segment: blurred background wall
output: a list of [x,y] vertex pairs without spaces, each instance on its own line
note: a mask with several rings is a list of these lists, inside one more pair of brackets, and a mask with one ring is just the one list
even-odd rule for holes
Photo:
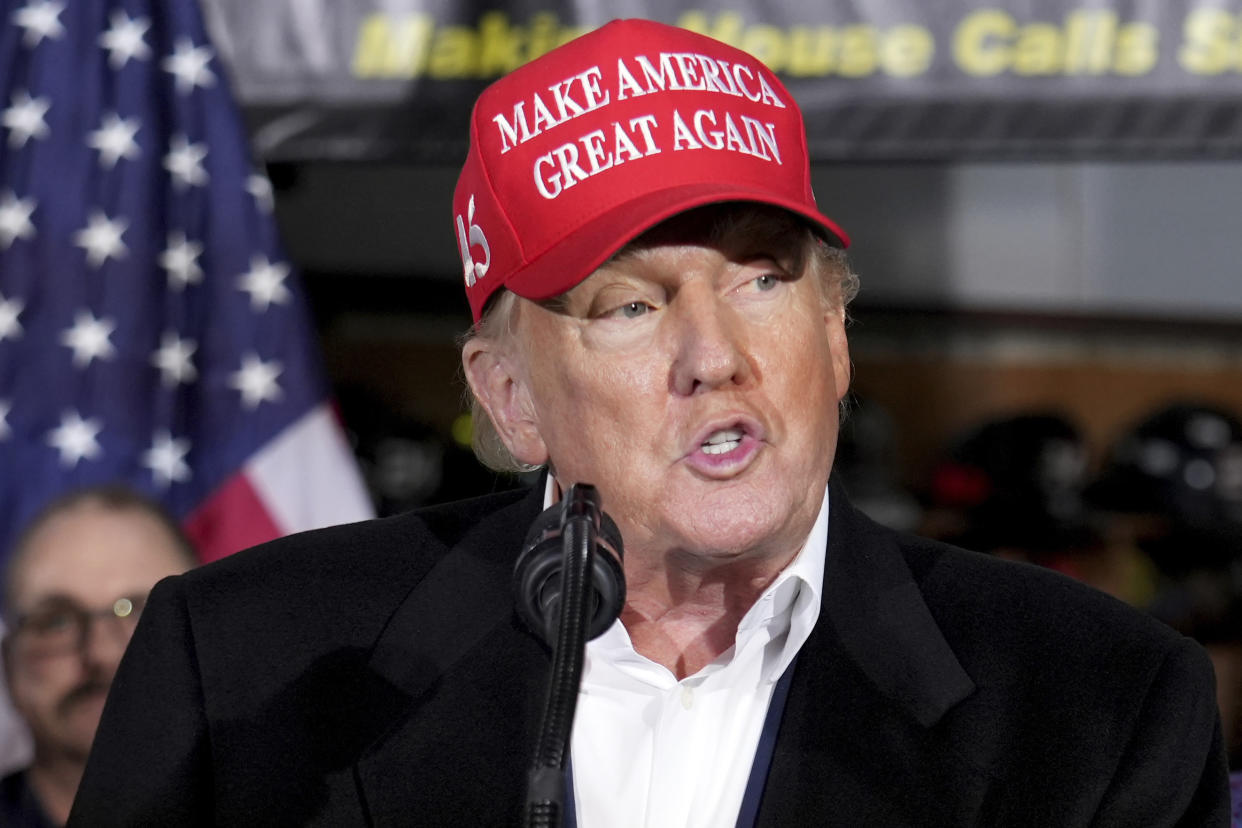
[[[984,162],[821,165],[814,173],[818,201],[853,235],[851,258],[863,281],[851,332],[857,391],[886,405],[898,423],[902,478],[915,483],[952,434],[989,416],[1031,408],[1062,410],[1082,423],[1095,458],[1145,413],[1171,398],[1199,399],[1242,412],[1242,405],[1242,161],[1126,161],[1122,162]],[[470,322],[457,281],[458,254],[448,209],[455,169],[339,164],[278,165],[272,169],[278,217],[291,256],[303,267],[334,379],[361,388],[449,438],[454,418],[462,411],[455,339]]]

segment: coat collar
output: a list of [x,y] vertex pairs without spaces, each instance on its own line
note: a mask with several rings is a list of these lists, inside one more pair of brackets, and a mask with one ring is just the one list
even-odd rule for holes
[[830,522],[820,620],[799,655],[757,821],[762,827],[790,824],[841,825],[975,825],[988,785],[987,761],[974,746],[975,737],[992,723],[962,713],[975,688],[931,614],[905,558],[901,536],[870,521],[850,505],[840,485],[830,485]]
[[[946,714],[975,688],[937,626],[906,563],[897,536],[858,513],[835,483],[831,489],[829,535],[820,618],[799,659],[761,811],[761,823],[777,824],[786,817],[807,816],[807,785],[833,792],[832,800],[859,806],[839,812],[894,818],[893,788],[905,786],[914,800],[954,797],[945,819],[964,819],[982,795],[981,776],[952,737],[932,734]],[[541,509],[543,488],[537,485],[521,500],[483,518],[448,550],[398,608],[372,651],[370,668],[402,701],[372,712],[382,734],[363,754],[356,767],[357,780],[373,821],[408,818],[412,806],[420,819],[435,819],[434,801],[415,802],[429,787],[446,802],[474,801],[478,811],[443,815],[485,823],[510,821],[517,812],[546,686],[547,652],[516,620],[511,595],[511,567],[527,529]],[[831,771],[829,783],[818,772]]]
[[512,569],[527,529],[541,509],[541,490],[537,486],[518,501],[483,519],[444,554],[395,611],[373,650],[369,664],[371,670],[414,699],[421,695],[439,675],[448,671],[487,634],[510,620],[513,614],[512,590]]
[[963,669],[932,616],[902,554],[896,534],[872,522],[850,505],[841,486],[835,484],[831,489],[829,533],[821,614],[832,626],[846,651],[882,694],[909,713],[923,727],[932,727],[948,710],[975,691],[974,683]]
[[[483,517],[447,550],[395,611],[374,648],[368,664],[371,674],[393,689],[398,702],[379,706],[369,714],[377,721],[371,732],[381,733],[362,754],[354,771],[367,810],[374,824],[502,824],[512,822],[520,812],[524,781],[546,691],[548,656],[545,647],[517,621],[511,594],[513,565],[528,528],[540,511],[542,490],[536,486],[520,500]],[[433,546],[439,540],[434,535],[424,542]]]

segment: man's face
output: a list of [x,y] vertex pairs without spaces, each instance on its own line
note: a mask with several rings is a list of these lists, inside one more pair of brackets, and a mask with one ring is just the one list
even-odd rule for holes
[[776,557],[792,554],[806,537],[821,503],[836,444],[838,403],[848,387],[849,363],[841,306],[823,299],[823,288],[815,274],[797,272],[797,237],[778,239],[732,234],[723,242],[710,242],[701,217],[695,213],[664,225],[633,250],[613,259],[549,307],[522,302],[517,325],[519,387],[524,387],[537,441],[516,441],[520,461],[550,461],[562,486],[584,481],[600,487],[604,508],[619,523],[628,553],[674,554],[693,567],[749,556]]
[[[119,598],[128,598],[139,606],[158,579],[184,571],[187,564],[164,527],[154,517],[135,509],[111,510],[88,500],[52,517],[30,537],[23,556],[12,575],[10,616],[35,620],[25,631],[12,629],[6,645],[6,674],[14,705],[31,729],[37,753],[84,759],[97,728],[106,694],[132,629],[132,620],[98,615],[98,611],[109,610]],[[78,609],[97,614],[83,636],[62,633]]]

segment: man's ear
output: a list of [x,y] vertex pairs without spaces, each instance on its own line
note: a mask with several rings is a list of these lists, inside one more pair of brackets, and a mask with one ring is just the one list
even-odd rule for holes
[[842,399],[848,391],[852,377],[852,365],[849,354],[848,340],[846,332],[846,313],[844,305],[838,304],[825,310],[825,323],[831,352],[830,356],[838,402]]
[[524,373],[518,370],[517,357],[503,349],[495,341],[475,337],[465,343],[462,353],[463,368],[471,390],[490,418],[499,436],[515,459],[524,464],[538,467],[548,462],[548,450],[538,430],[536,413]]

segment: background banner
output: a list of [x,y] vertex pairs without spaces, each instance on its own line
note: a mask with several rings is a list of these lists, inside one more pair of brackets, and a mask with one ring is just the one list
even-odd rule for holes
[[670,0],[664,3],[509,0],[505,5],[404,0],[203,0],[233,75],[258,151],[267,161],[376,160],[455,164],[464,159],[469,107],[484,84],[577,34],[615,17],[649,17],[704,32],[753,53],[778,72],[805,109],[812,156],[822,161],[1034,157],[1224,157],[1242,155],[1242,0],[999,0],[988,4],[963,0]]

